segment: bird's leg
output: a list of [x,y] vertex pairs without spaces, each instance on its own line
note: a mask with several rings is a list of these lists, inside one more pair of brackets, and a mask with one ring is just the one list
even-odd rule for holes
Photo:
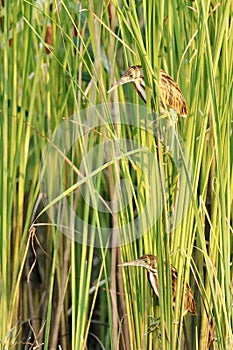
[[160,323],[160,316],[159,318],[155,318],[152,316],[148,316],[149,319],[152,319],[152,321],[147,330],[147,333],[144,334],[147,335],[153,332],[157,332],[156,333],[159,339],[161,338]]

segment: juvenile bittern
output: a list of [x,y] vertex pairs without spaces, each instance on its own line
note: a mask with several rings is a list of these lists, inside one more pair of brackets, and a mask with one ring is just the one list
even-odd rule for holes
[[[123,263],[117,266],[138,266],[146,268],[147,272],[148,279],[152,289],[156,296],[159,298],[158,274],[158,260],[156,256],[150,255],[142,255],[139,259]],[[196,306],[195,301],[190,287],[187,282],[186,284],[184,304],[184,310],[196,315],[197,314],[196,310]],[[172,265],[171,267],[172,284],[173,306],[175,303],[176,294],[177,280],[177,270]],[[164,263],[165,273],[166,271],[166,266]]]
[[[173,78],[160,69],[159,84],[160,98],[160,102],[161,112],[168,110],[168,109],[172,109],[178,113],[181,117],[186,117],[188,111],[187,108],[186,102],[182,93],[177,83],[173,79]],[[137,92],[146,103],[146,96],[144,76],[143,70],[140,65],[136,65],[131,67],[125,72],[120,80],[114,84],[108,92],[112,91],[118,87],[127,83],[132,82]]]

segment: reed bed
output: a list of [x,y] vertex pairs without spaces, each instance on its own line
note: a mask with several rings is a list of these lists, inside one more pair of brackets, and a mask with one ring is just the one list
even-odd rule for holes
[[[233,209],[233,148],[232,125],[233,99],[233,63],[232,2],[228,0],[220,2],[207,0],[193,1],[168,0],[154,1],[143,0],[81,1],[12,1],[1,2],[0,18],[1,36],[0,149],[1,153],[0,190],[0,282],[1,286],[0,313],[0,343],[2,349],[131,349],[213,349],[224,350],[233,348],[233,233],[232,229]],[[163,116],[155,113],[159,108],[158,76],[160,66],[180,84],[189,109],[187,118],[176,121],[172,111]],[[143,65],[146,80],[147,106],[138,97],[132,85],[126,85],[108,95],[108,90],[127,68],[137,64]],[[153,296],[144,269],[117,267],[119,263],[135,259],[146,253],[157,255],[159,263],[158,270],[160,298]],[[185,282],[190,283],[197,306],[197,316],[184,313]],[[163,261],[176,266],[178,274],[176,302],[174,308],[171,301],[172,285],[169,270],[164,274]]]

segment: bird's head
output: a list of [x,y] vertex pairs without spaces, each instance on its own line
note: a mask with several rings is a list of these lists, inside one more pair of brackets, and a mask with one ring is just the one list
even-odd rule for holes
[[144,80],[144,76],[142,67],[138,65],[137,65],[129,68],[123,75],[120,80],[119,80],[115,83],[113,85],[108,92],[108,93],[111,92],[120,86],[131,82],[134,83],[135,86],[139,86],[142,83],[145,89]]
[[138,266],[143,267],[147,269],[154,268],[154,269],[157,268],[157,257],[153,255],[149,254],[145,255],[144,255],[139,258],[135,260],[130,261],[117,265],[120,266]]

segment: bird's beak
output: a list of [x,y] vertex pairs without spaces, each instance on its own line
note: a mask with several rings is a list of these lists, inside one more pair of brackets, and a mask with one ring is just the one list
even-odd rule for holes
[[120,80],[113,84],[113,86],[106,92],[109,93],[111,92],[120,86],[125,84],[131,82],[135,81],[135,79],[128,76],[122,76],[122,78]]
[[137,259],[135,260],[134,260],[120,264],[117,265],[120,266],[136,266],[145,267],[145,269],[147,265],[143,260]]

